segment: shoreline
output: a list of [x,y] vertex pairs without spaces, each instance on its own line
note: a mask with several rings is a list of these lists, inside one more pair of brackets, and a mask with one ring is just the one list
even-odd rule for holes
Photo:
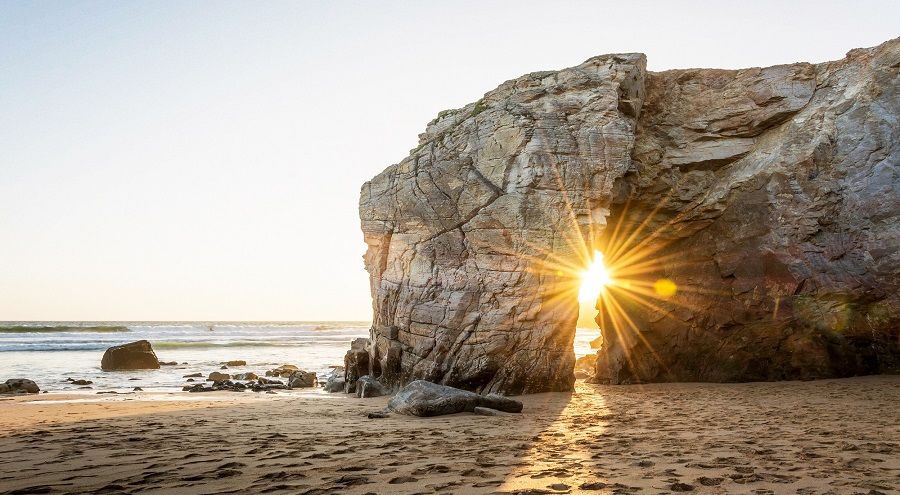
[[379,494],[448,493],[469,494],[510,493],[667,493],[689,490],[698,494],[747,493],[852,494],[900,493],[900,375],[877,376],[798,382],[758,382],[734,384],[676,383],[616,386],[577,383],[575,392],[517,396],[526,405],[522,415],[486,417],[466,413],[422,419],[393,414],[383,419],[366,419],[365,414],[383,408],[389,397],[358,399],[353,395],[308,393],[293,391],[274,395],[178,392],[83,399],[78,393],[70,403],[54,400],[67,394],[44,394],[0,400],[0,493],[318,493]]

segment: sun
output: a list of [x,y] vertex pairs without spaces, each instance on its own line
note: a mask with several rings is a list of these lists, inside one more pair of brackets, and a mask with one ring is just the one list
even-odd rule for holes
[[611,275],[603,263],[603,254],[599,251],[594,251],[594,260],[591,266],[585,271],[581,273],[581,277],[582,281],[578,297],[578,300],[582,302],[595,302],[603,289],[608,285],[612,283]]

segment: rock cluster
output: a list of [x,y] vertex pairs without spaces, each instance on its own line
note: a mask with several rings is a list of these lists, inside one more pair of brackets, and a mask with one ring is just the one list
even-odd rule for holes
[[814,65],[805,63],[743,70],[681,70],[647,73],[642,54],[603,55],[562,71],[533,73],[504,83],[475,103],[437,115],[409,156],[363,185],[359,208],[375,307],[367,357],[357,351],[354,363],[366,363],[367,371],[347,371],[348,385],[369,372],[392,389],[418,378],[480,392],[524,393],[572,389],[579,272],[587,267],[595,248],[603,251],[618,280],[597,303],[604,339],[596,366],[597,380],[613,383],[682,380],[729,381],[811,378],[900,371],[900,54],[900,39],[875,48],[852,50],[844,60]]
[[159,369],[160,365],[159,361],[152,348],[150,343],[146,340],[143,340],[112,347],[106,350],[101,360],[101,368],[106,371],[144,369]]

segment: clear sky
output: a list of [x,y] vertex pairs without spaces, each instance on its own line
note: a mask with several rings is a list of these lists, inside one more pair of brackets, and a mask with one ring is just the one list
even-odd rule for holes
[[818,62],[842,58],[850,48],[873,46],[900,34],[900,1],[796,2],[584,2],[510,1],[322,2],[122,1],[44,2],[0,1],[0,320],[368,320],[372,314],[356,205],[361,183],[406,156],[427,124],[440,110],[465,106],[504,81],[531,71],[561,69],[606,52],[645,52],[650,70],[693,67],[737,68],[803,61]]

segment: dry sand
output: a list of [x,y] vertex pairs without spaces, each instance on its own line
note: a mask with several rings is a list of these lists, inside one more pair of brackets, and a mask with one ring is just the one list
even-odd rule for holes
[[900,493],[900,375],[837,380],[739,384],[665,384],[642,386],[601,386],[578,384],[576,392],[524,396],[524,414],[496,418],[464,414],[432,418],[417,418],[394,415],[384,419],[366,419],[365,413],[384,407],[387,398],[362,399],[321,395],[191,394],[99,397],[90,401],[58,402],[61,397],[53,394],[0,400],[0,493],[182,493],[399,494],[424,493],[621,493],[652,494],[688,491],[698,494],[855,494]]

